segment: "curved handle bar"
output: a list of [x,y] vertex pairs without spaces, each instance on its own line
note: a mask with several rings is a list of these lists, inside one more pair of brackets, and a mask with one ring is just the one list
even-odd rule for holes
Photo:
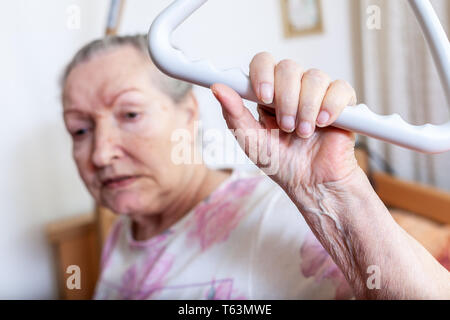
[[[175,29],[208,0],[176,0],[158,16],[151,26],[148,37],[150,54],[155,65],[162,71],[172,77],[208,88],[215,83],[222,83],[231,87],[245,99],[258,102],[253,90],[248,76],[238,69],[218,70],[207,61],[189,61],[182,52],[171,45],[171,34]],[[422,126],[415,126],[407,123],[397,114],[386,116],[375,114],[365,105],[361,104],[355,107],[347,107],[332,125],[336,127],[355,132],[420,152],[429,153],[442,153],[450,150],[450,122],[440,125],[427,124]],[[438,65],[446,92],[450,92],[450,44],[436,15],[428,0],[409,0],[422,24]]]

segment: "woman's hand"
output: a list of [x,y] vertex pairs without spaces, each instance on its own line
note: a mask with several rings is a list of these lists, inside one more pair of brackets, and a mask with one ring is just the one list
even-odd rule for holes
[[[260,161],[262,153],[270,154],[271,168],[276,166],[277,170],[268,174],[289,193],[300,193],[304,190],[328,182],[337,182],[346,178],[358,167],[354,155],[354,137],[351,133],[328,126],[335,121],[346,106],[356,104],[355,90],[346,82],[342,80],[332,81],[326,73],[316,69],[304,70],[293,61],[286,60],[276,63],[269,53],[260,53],[254,57],[250,65],[250,78],[254,91],[263,105],[269,105],[273,102],[275,106],[274,115],[269,108],[258,104],[259,122],[254,119],[248,109],[244,107],[241,97],[233,90],[223,85],[217,84],[212,86],[213,93],[222,105],[224,117],[230,129],[241,129],[234,132],[246,154],[264,171],[266,167]],[[269,130],[281,128],[279,137],[274,140]],[[246,134],[248,130],[266,130],[264,135]],[[251,155],[251,150],[257,147],[258,159]],[[243,134],[247,135],[248,146],[244,145],[246,139],[238,136]]]
[[[434,298],[447,299],[450,292],[450,274],[425,249],[398,226],[371,186],[367,178],[357,164],[354,155],[354,136],[350,133],[330,126],[347,105],[353,105],[357,102],[353,88],[344,81],[333,81],[323,72],[316,70],[303,71],[295,62],[285,60],[277,64],[269,54],[261,53],[254,57],[250,67],[250,77],[256,95],[266,105],[274,101],[275,117],[269,108],[258,105],[260,120],[256,121],[235,91],[218,83],[211,88],[221,104],[226,122],[249,157],[287,192],[302,214],[316,236],[343,272],[352,287],[357,298],[412,299]],[[366,285],[373,267],[381,272],[380,288],[374,289]],[[267,173],[268,162],[261,163],[260,159],[271,160],[270,169],[276,168],[275,172]],[[279,136],[271,134],[272,129],[283,129]]]

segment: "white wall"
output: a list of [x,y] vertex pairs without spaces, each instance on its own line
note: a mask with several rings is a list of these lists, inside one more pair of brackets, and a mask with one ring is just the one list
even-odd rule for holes
[[[93,209],[93,203],[79,179],[70,154],[70,141],[63,127],[57,81],[63,67],[77,48],[86,42],[102,35],[109,4],[107,0],[90,1],[86,0],[23,0],[2,2],[0,12],[0,37],[2,41],[0,65],[1,74],[0,81],[1,120],[0,133],[0,169],[2,181],[0,188],[1,219],[0,230],[0,298],[12,299],[17,298],[32,299],[57,298],[57,291],[51,253],[44,235],[45,223]],[[287,58],[294,59],[306,67],[316,67],[325,70],[333,77],[353,81],[348,0],[323,0],[325,34],[287,40],[283,38],[279,0],[212,0],[176,33],[175,41],[190,57],[201,58],[208,57],[220,68],[239,66],[245,69],[254,54],[260,51],[271,51],[278,59]],[[146,32],[155,15],[168,4],[169,0],[128,0],[120,34]],[[218,107],[207,90],[199,89],[198,94],[201,104],[205,127],[225,127]],[[74,4],[81,8],[81,30],[71,30],[67,28],[67,8]]]

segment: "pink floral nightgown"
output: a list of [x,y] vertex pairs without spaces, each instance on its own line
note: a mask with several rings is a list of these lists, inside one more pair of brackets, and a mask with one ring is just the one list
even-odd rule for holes
[[214,192],[168,230],[146,241],[135,241],[132,236],[130,219],[124,215],[119,218],[109,235],[102,254],[102,272],[96,288],[95,299],[347,299],[352,297],[352,293],[342,273],[312,233],[298,210],[282,189],[266,176],[256,173],[234,171],[232,175]]

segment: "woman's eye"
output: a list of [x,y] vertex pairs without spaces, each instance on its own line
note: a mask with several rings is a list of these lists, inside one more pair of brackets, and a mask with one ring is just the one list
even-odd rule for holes
[[75,133],[75,135],[80,136],[78,135],[83,135],[86,131],[86,129],[79,129],[81,130],[77,130]]
[[136,112],[128,112],[125,114],[125,118],[130,119],[135,119],[140,115]]
[[76,137],[80,137],[86,134],[88,130],[86,129],[81,129],[77,130],[72,134]]

